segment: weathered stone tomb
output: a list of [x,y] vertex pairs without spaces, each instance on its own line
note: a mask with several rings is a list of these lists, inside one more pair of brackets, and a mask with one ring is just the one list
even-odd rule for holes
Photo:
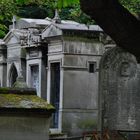
[[99,90],[100,88],[99,97],[99,108],[100,126],[103,128],[107,127],[111,130],[116,130],[132,132],[133,131],[140,131],[140,119],[139,121],[140,115],[139,111],[140,109],[140,93],[139,95],[140,89],[140,85],[139,87],[140,79],[140,67],[136,60],[135,56],[117,47],[112,49],[105,53],[101,60],[100,65],[100,77]]
[[54,113],[54,108],[44,100],[40,98],[36,95],[36,92],[30,89],[20,89],[4,88],[0,88],[0,139],[3,140],[48,140],[49,138],[49,132],[50,118],[53,111]]

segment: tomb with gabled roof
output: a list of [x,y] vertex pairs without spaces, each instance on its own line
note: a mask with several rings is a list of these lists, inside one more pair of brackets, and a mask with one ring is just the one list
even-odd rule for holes
[[44,19],[34,19],[22,18],[14,20],[13,25],[10,26],[10,31],[1,42],[0,46],[3,50],[6,49],[5,53],[0,52],[3,56],[5,63],[0,66],[3,70],[4,68],[5,76],[3,80],[1,77],[1,85],[13,87],[18,77],[22,77],[24,81],[30,87],[36,89],[38,96],[45,99],[55,107],[56,111],[53,115],[51,122],[50,131],[52,133],[65,133],[68,135],[81,135],[85,131],[89,131],[98,128],[98,100],[99,62],[102,56],[105,51],[105,44],[104,44],[106,36],[102,29],[97,25],[88,25],[82,24],[72,21],[66,20],[62,20],[57,17],[53,19],[48,18]]

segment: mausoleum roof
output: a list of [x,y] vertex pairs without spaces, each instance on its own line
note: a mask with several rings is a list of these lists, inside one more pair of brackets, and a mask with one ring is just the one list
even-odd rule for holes
[[50,21],[46,19],[33,19],[25,18],[21,18],[21,20],[25,21],[31,24],[34,23],[38,25],[47,25],[51,24],[51,21]]
[[[45,39],[49,39],[53,37],[56,37],[66,35],[71,35],[71,33],[74,33],[74,35],[85,36],[85,37],[89,36],[93,38],[98,38],[100,32],[104,32],[103,31],[98,25],[87,25],[79,23],[74,21],[68,20],[61,20],[60,22],[56,22],[55,19],[46,18],[44,19],[37,19],[23,18],[19,18],[14,24],[10,26],[12,27],[8,34],[7,34],[4,39],[6,46],[9,42],[9,44],[20,44],[20,45],[25,47],[30,46],[37,46],[41,44]],[[86,32],[91,32],[94,34],[90,34],[90,35]],[[80,33],[82,32],[83,34]]]
[[88,31],[104,31],[97,25],[90,25],[88,26],[84,24],[72,24],[66,23],[62,23],[60,24],[56,24],[56,26],[63,30],[79,30],[83,31],[81,30]]
[[9,40],[11,36],[12,38],[14,36],[18,39],[20,39],[22,37],[26,38],[28,34],[28,31],[27,30],[15,29],[11,29],[4,38],[3,40],[4,40],[6,44]]
[[70,20],[61,20],[61,24],[68,24],[79,25],[80,23]]
[[[17,21],[18,26],[20,29],[23,28],[28,27],[26,28],[30,27],[45,26],[50,26],[48,25],[52,24],[58,27],[63,30],[79,30],[83,31],[81,30],[92,31],[104,31],[97,25],[88,25],[79,23],[74,21],[68,20],[61,20],[61,23],[55,23],[53,19],[48,18],[44,19],[34,19],[26,18],[22,18]],[[25,25],[26,23],[27,25],[27,26]]]

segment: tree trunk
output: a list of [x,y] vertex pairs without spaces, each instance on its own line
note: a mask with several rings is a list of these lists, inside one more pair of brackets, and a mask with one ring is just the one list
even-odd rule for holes
[[84,12],[97,22],[106,33],[115,41],[117,45],[129,52],[133,54],[138,58],[140,55],[140,21],[135,17],[116,0],[80,0],[81,8]]

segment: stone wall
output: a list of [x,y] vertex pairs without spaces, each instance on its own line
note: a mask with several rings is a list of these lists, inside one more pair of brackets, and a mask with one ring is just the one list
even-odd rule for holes
[[0,116],[0,139],[3,140],[48,140],[49,138],[49,119],[48,119],[45,117],[37,118],[39,117],[25,117],[7,116]]
[[[63,100],[62,121],[62,128],[64,132],[68,132],[69,135],[82,135],[82,133],[88,131],[92,131],[97,128],[98,122],[98,84],[99,76],[98,74],[99,62],[104,51],[104,47],[102,43],[100,42],[88,40],[89,39],[85,40],[84,39],[79,41],[78,39],[72,40],[70,37],[69,40],[65,40],[64,45],[64,58],[62,62],[63,74]],[[90,72],[89,69],[89,65],[91,62],[94,66],[94,72]]]

